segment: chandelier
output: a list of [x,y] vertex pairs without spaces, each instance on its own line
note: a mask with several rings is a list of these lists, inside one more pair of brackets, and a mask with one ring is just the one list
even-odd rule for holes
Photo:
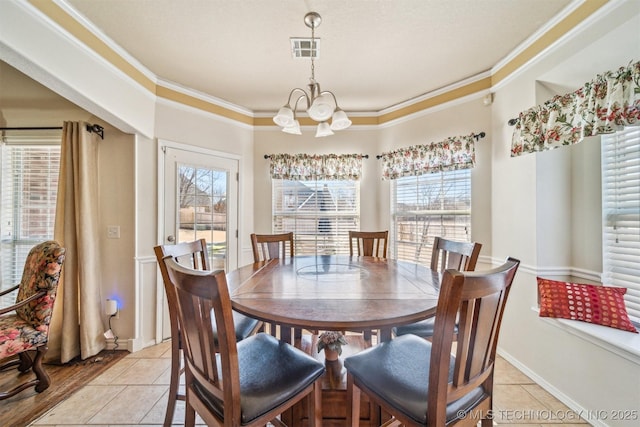
[[[318,123],[316,137],[330,136],[336,131],[348,128],[352,123],[345,112],[339,108],[335,95],[329,91],[322,91],[319,84],[315,79],[315,70],[314,61],[316,49],[315,38],[315,30],[320,24],[322,20],[321,16],[315,12],[308,12],[304,18],[305,25],[311,29],[311,74],[308,94],[304,89],[296,88],[291,91],[288,98],[287,104],[280,108],[273,120],[278,126],[282,127],[282,132],[301,135],[300,124],[296,117],[296,111],[301,100],[306,101],[306,111],[310,118]],[[294,94],[298,95],[292,109],[291,104]],[[328,119],[332,119],[329,125]]]

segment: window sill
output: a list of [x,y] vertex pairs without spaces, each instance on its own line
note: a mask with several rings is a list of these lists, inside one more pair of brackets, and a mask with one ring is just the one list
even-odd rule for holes
[[[574,320],[539,317],[539,319],[549,324],[559,328],[588,341],[598,346],[630,361],[640,365],[640,334],[635,334],[630,332]],[[532,307],[532,310],[539,314],[539,307]]]

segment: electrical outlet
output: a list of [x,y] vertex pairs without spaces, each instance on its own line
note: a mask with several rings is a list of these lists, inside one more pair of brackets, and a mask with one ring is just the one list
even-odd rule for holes
[[119,239],[120,237],[120,227],[118,226],[108,226],[107,229],[107,238],[115,239]]

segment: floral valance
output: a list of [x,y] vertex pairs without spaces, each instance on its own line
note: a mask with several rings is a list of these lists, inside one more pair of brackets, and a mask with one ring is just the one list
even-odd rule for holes
[[359,154],[354,154],[338,155],[334,154],[320,155],[296,154],[273,154],[267,157],[270,157],[270,174],[273,179],[280,179],[306,181],[315,180],[359,180],[362,174],[362,162],[363,156]]
[[532,152],[544,151],[566,145],[571,145],[582,141],[585,137],[614,132],[624,126],[640,124],[640,62],[635,62],[616,71],[610,71],[600,75],[574,92],[557,96],[546,102],[520,113],[512,138],[511,156],[513,157]]
[[475,161],[475,142],[479,135],[471,134],[467,136],[450,137],[441,142],[412,146],[385,153],[380,156],[383,163],[382,179],[395,179],[405,176],[415,176],[435,172],[474,168]]

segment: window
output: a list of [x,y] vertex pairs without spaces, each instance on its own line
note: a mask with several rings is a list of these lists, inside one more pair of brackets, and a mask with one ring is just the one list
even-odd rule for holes
[[391,187],[391,239],[390,251],[393,258],[424,264],[430,264],[434,236],[444,237],[451,240],[470,241],[471,209],[471,180],[470,169],[465,169],[404,177],[393,180]]
[[349,254],[348,234],[349,230],[360,230],[359,181],[355,180],[331,180],[303,181],[276,179],[272,179],[272,191],[273,233],[294,232],[295,242],[295,253],[300,255],[309,254]]
[[640,127],[629,127],[616,133],[602,136],[603,250],[603,273],[602,282],[607,285],[624,287],[628,288],[625,300],[630,317],[636,322],[640,321]]
[[[9,139],[0,145],[1,168],[0,179],[0,289],[7,289],[18,284],[21,279],[26,257],[30,249],[38,243],[53,238],[60,157],[59,141],[56,145],[37,143],[13,142]],[[15,302],[15,294],[3,296],[0,306],[6,306]]]

